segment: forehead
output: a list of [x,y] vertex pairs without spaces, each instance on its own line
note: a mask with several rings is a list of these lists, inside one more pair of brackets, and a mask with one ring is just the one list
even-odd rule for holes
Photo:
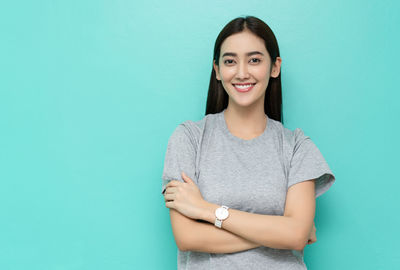
[[221,46],[221,56],[225,52],[233,52],[239,54],[245,54],[246,52],[253,51],[267,52],[265,45],[264,40],[256,35],[249,31],[242,31],[244,32],[237,33],[230,36],[224,40]]

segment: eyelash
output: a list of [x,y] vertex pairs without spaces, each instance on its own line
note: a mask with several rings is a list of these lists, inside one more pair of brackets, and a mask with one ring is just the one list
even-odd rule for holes
[[[232,59],[228,59],[224,61],[224,64],[230,64],[232,63],[227,63],[227,61],[234,61]],[[261,62],[261,60],[257,58],[253,58],[250,60],[257,60],[257,62]]]

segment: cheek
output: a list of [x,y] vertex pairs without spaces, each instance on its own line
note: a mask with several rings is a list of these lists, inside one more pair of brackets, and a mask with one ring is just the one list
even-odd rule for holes
[[232,79],[235,75],[235,70],[233,69],[225,68],[220,70],[220,74],[222,78],[220,78],[224,81],[231,81]]
[[260,68],[253,70],[253,73],[252,74],[259,80],[265,80],[269,79],[270,76],[269,71],[267,68]]

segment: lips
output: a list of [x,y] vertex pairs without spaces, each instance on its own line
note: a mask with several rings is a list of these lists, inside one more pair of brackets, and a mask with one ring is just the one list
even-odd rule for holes
[[242,92],[247,92],[249,91],[254,87],[255,83],[247,83],[245,84],[233,84],[233,85],[237,91]]

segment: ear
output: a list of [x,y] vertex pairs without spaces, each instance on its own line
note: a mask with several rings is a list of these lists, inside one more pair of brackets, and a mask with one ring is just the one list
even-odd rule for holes
[[272,67],[271,74],[270,76],[274,78],[278,77],[279,76],[282,60],[280,57],[276,57],[276,60]]
[[216,79],[219,80],[221,80],[219,76],[219,69],[218,71],[219,67],[216,65],[215,60],[213,60],[213,67],[216,75]]

